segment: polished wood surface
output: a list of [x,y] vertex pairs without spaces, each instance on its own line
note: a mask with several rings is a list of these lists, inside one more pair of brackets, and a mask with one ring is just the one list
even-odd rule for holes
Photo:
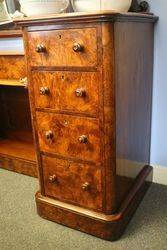
[[22,37],[22,30],[20,29],[11,29],[13,30],[7,29],[9,30],[1,30],[0,33],[0,38],[12,38],[10,37],[14,38],[18,37]]
[[[117,186],[121,187],[121,183],[122,175],[129,178],[124,179],[122,183],[124,187],[124,194],[120,193],[120,188],[116,188],[118,203],[126,196],[127,190],[129,190],[129,184],[136,176],[140,172],[144,165],[150,164],[150,150],[151,128],[152,99],[153,55],[153,36],[154,30],[152,24],[136,23],[115,23],[115,60],[120,63],[115,63],[116,91],[116,140],[117,178]],[[126,164],[127,161],[131,162],[131,168],[130,164]],[[123,165],[123,173],[120,172]]]
[[6,86],[0,86],[0,99],[1,103],[0,114],[0,167],[6,169],[20,173],[25,174],[32,176],[37,177],[37,171],[36,156],[34,146],[31,124],[30,113],[28,98],[27,94],[27,90],[22,87]]
[[26,159],[30,161],[35,162],[36,159],[35,152],[33,145],[33,139],[31,131],[30,132],[26,131],[16,130],[18,131],[6,131],[4,138],[1,138],[0,143],[0,154],[3,155],[8,155],[14,157],[16,157],[22,159]]
[[[37,178],[38,176],[36,160],[30,161],[24,158],[20,158],[20,156],[17,151],[17,154],[13,156],[11,156],[7,154],[6,155],[0,154],[0,168],[11,171],[15,172],[19,174],[22,174]],[[21,144],[23,145],[21,146],[26,148],[26,144]],[[32,146],[31,149],[32,151]],[[7,147],[6,148],[7,150]]]
[[[94,67],[97,66],[97,55],[96,32],[96,28],[88,28],[84,29],[58,30],[49,31],[31,32],[28,33],[28,48],[30,57],[29,58],[29,62],[31,66],[78,66],[76,67],[90,66]],[[37,52],[39,46],[43,46],[43,50]],[[80,45],[80,49],[75,48],[74,45],[77,43],[79,47]]]
[[[37,177],[37,171],[36,156],[34,146],[32,131],[30,110],[29,106],[28,93],[26,89],[26,79],[27,73],[26,68],[26,64],[24,56],[16,55],[11,55],[11,51],[9,55],[0,55],[0,120],[0,168],[2,168],[24,174],[35,177]],[[12,30],[10,31],[0,31],[0,37],[17,37],[21,35],[21,31],[17,32]]]
[[20,55],[0,55],[0,79],[19,79],[25,77],[26,77],[27,74],[26,69],[26,65],[24,56]]
[[0,168],[2,168],[19,173],[35,177],[37,177],[36,155],[33,143],[32,132],[18,130],[16,131],[5,131],[3,134],[4,138],[0,138]]
[[[96,119],[73,116],[58,114],[51,114],[53,113],[48,114],[43,112],[39,112],[36,114],[37,122],[37,126],[40,150],[46,152],[51,152],[49,153],[57,154],[69,157],[75,157],[83,160],[96,162],[100,160],[100,146],[99,121]],[[85,142],[80,141],[80,137],[84,135],[87,137],[87,141]],[[47,132],[51,130],[52,136],[51,138],[47,138]]]
[[[98,116],[99,111],[99,107],[98,103],[99,99],[99,88],[98,84],[99,80],[99,74],[95,72],[76,72],[56,71],[58,72],[35,71],[32,75],[32,79],[33,83],[36,108],[43,109],[58,111],[67,111],[75,113],[83,113],[94,117]],[[48,89],[48,91],[41,92],[46,88]]]
[[16,79],[0,79],[0,85],[3,86],[16,86],[25,87],[25,84],[24,84],[22,79],[16,80],[18,79],[14,80]]
[[43,218],[69,227],[92,235],[109,241],[114,241],[119,239],[123,233],[126,227],[136,210],[144,196],[150,185],[150,181],[152,178],[152,169],[150,166],[146,166],[137,178],[136,178],[134,187],[132,186],[131,190],[122,204],[115,214],[107,215],[90,210],[75,206],[65,203],[59,201],[42,195],[38,192],[36,195],[37,210],[39,215]]
[[[85,207],[98,210],[102,210],[102,199],[101,188],[102,190],[101,181],[101,171],[100,166],[96,167],[92,165],[87,164],[83,164],[68,160],[58,159],[44,156],[42,157],[44,176],[44,181],[45,195],[56,198],[60,200],[68,202],[79,205]],[[55,177],[55,179],[51,180],[51,177]]]
[[[28,84],[35,141],[38,160],[40,191],[37,195],[36,200],[39,214],[43,217],[54,221],[108,240],[113,240],[119,237],[135,211],[146,190],[146,180],[153,170],[149,165],[150,126],[152,74],[153,53],[152,49],[153,33],[153,26],[157,18],[152,15],[142,14],[124,14],[109,12],[89,13],[60,15],[40,18],[27,18],[17,21],[23,28],[24,39],[28,71]],[[138,169],[133,176],[130,175],[131,165],[128,161],[134,161],[132,165]],[[119,153],[122,148],[122,155],[130,152],[135,158],[120,157]],[[126,173],[120,171],[120,162],[127,165]],[[134,46],[138,35],[140,38],[137,42],[138,47]],[[85,92],[89,97],[86,104],[85,96]],[[101,211],[98,219],[94,215]],[[148,131],[143,133],[145,125]],[[144,99],[147,99],[146,106],[144,106]],[[142,143],[147,144],[141,149]]]
[[[2,168],[31,176],[36,177],[38,176],[37,169],[37,163],[36,156],[33,139],[31,120],[31,115],[30,111],[27,87],[27,80],[26,78],[27,74],[25,57],[22,55],[25,54],[14,50],[10,51],[0,52],[0,120],[0,168]],[[22,31],[11,27],[11,30],[0,30],[0,38],[11,38],[22,37]]]
[[[16,17],[15,22],[15,23],[23,27],[29,26],[35,26],[35,28],[38,24],[43,25],[57,24],[80,23],[85,23],[92,22],[90,23],[99,22],[104,22],[108,21],[111,22],[122,21],[143,22],[150,22],[154,23],[158,18],[152,14],[150,13],[141,13],[143,14],[137,13],[128,12],[126,13],[121,13],[114,11],[115,12],[109,11],[100,11],[98,12],[91,12],[87,13],[83,12],[78,12],[59,14],[48,15],[39,17],[39,16],[21,18],[17,19]],[[42,26],[41,29],[43,28]]]

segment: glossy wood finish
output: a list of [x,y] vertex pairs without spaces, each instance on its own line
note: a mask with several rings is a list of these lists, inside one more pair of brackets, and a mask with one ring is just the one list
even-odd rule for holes
[[82,13],[84,12],[77,13],[79,12],[60,14],[43,16],[37,17],[39,16],[33,17],[26,17],[22,19],[15,19],[15,23],[23,27],[32,27],[29,29],[36,29],[40,24],[40,29],[43,30],[43,25],[58,25],[79,24],[97,23],[108,22],[130,21],[133,22],[142,22],[147,23],[149,22],[154,23],[156,22],[158,18],[152,14],[150,13],[133,13],[131,12],[123,13],[108,11],[99,11],[101,12]]
[[[101,189],[102,191],[101,178],[101,171],[100,166],[95,166],[87,164],[83,164],[68,160],[58,159],[44,156],[42,157],[44,176],[44,181],[45,195],[67,202],[89,208],[98,210],[102,210],[102,196]],[[55,180],[51,181],[50,178],[55,176]]]
[[33,140],[31,131],[25,131],[27,130],[22,131],[20,130],[12,131],[8,130],[10,131],[6,131],[4,138],[1,138],[0,143],[0,154],[4,155],[8,155],[12,157],[16,157],[22,159],[27,159],[27,161],[30,161],[35,162],[36,159],[35,152],[33,145]]
[[[119,237],[135,211],[146,190],[146,179],[152,173],[152,168],[148,166],[143,168],[145,164],[149,164],[150,127],[151,99],[150,100],[151,86],[153,53],[152,49],[153,33],[153,25],[157,18],[151,15],[126,14],[102,12],[89,14],[69,14],[40,18],[18,20],[17,23],[22,25],[23,29],[28,69],[30,99],[40,178],[40,191],[37,195],[36,200],[39,214],[43,217],[54,221],[108,240],[113,240]],[[141,163],[143,154],[147,155],[147,161],[143,161],[141,171],[138,176],[139,170],[132,177],[128,175],[130,171],[130,164],[128,164],[126,176],[119,171],[119,151],[122,147],[124,155],[130,149],[131,154],[136,156],[132,159],[136,168]],[[87,103],[82,99],[85,88],[90,98]],[[144,104],[144,99],[148,98],[146,108],[142,103],[140,112],[140,99]],[[139,146],[146,142],[146,152]],[[137,36],[141,36],[137,43],[138,48],[134,45]],[[147,135],[143,132],[144,126],[149,128]],[[127,163],[128,158],[121,158],[122,164]],[[133,129],[133,125],[139,128],[139,121],[142,125],[140,129]],[[143,89],[143,85],[148,83],[148,88]],[[141,150],[141,157],[137,158],[140,153],[136,151]],[[127,133],[129,138],[122,136]],[[147,47],[142,49],[145,42]],[[129,132],[133,130],[133,137]],[[152,66],[146,66],[147,62]],[[91,186],[94,187],[91,194]],[[140,117],[136,116],[139,111]]]
[[27,73],[26,72],[26,67],[25,60],[24,56],[10,55],[0,55],[0,79],[19,79],[25,77],[26,77]]
[[[0,168],[11,171],[26,175],[33,177],[38,177],[37,166],[35,157],[33,161],[28,161],[28,159],[22,158],[21,159],[18,151],[17,154],[13,157],[7,154],[7,155],[0,154]],[[25,143],[21,145],[26,149],[26,145]],[[31,151],[33,147],[31,144]],[[28,150],[27,153],[28,155]],[[9,143],[8,144],[9,146]]]
[[1,86],[0,91],[1,110],[0,115],[0,167],[5,169],[32,176],[37,177],[37,170],[36,157],[33,140],[31,124],[30,113],[28,98],[26,89],[18,87],[13,87]]
[[[116,65],[116,103],[116,142],[117,146],[116,150],[117,168],[117,186],[121,186],[121,176],[128,177],[122,183],[124,190],[123,194],[119,192],[119,188],[117,188],[117,194],[118,204],[125,197],[129,187],[128,183],[133,180],[140,171],[144,165],[148,165],[150,162],[150,149],[151,129],[152,97],[152,93],[153,49],[153,38],[154,29],[152,24],[148,24],[136,23],[134,28],[134,23],[115,23],[115,49],[116,61],[120,61]],[[122,168],[124,168],[123,173]]]
[[[33,83],[36,108],[43,109],[49,109],[57,111],[67,111],[75,113],[77,112],[96,117],[99,113],[99,84],[98,86],[99,80],[99,74],[95,72],[68,72],[64,71],[50,72],[42,71],[38,72],[34,71],[32,75],[32,79]],[[44,93],[40,93],[42,88],[48,88],[48,92]],[[77,94],[77,91],[81,91],[81,95]]]
[[[97,51],[96,36],[97,36],[95,28],[87,28],[85,29],[77,29],[65,30],[67,29],[48,31],[32,32],[28,33],[28,42],[28,48],[30,55],[29,62],[31,66],[78,66],[76,67],[90,66],[94,67],[97,66]],[[38,45],[44,45],[44,51],[38,54],[36,51]],[[73,47],[76,43],[82,46],[81,51],[74,51]]]
[[[40,150],[44,152],[48,152],[68,157],[75,157],[83,160],[96,162],[100,161],[100,143],[99,124],[98,120],[91,118],[85,118],[73,116],[58,114],[49,114],[42,112],[37,112],[36,116],[37,120],[38,136],[39,140]],[[80,142],[80,137],[84,135],[87,137],[87,142]],[[51,138],[46,138],[46,133],[50,131],[53,134]]]
[[43,196],[38,192],[36,195],[37,210],[39,215],[44,218],[78,230],[109,241],[114,241],[119,239],[124,231],[126,227],[140,203],[143,197],[150,185],[150,181],[152,178],[152,167],[148,166],[142,169],[142,171],[135,181],[135,185],[131,189],[131,190],[122,204],[115,214],[107,215],[79,207],[70,205],[66,203],[60,202],[54,199],[50,199],[49,197]]
[[26,87],[25,83],[25,79],[27,78],[20,78],[22,79],[17,80],[19,79],[0,79],[0,85],[3,86],[15,86],[22,87]]
[[0,38],[9,38],[14,37],[14,38],[18,37],[22,37],[22,33],[21,29],[11,29],[13,30],[7,29],[9,30],[1,30],[0,33]]
[[[35,177],[37,177],[37,169],[36,156],[35,152],[32,132],[31,119],[27,89],[25,89],[25,81],[23,80],[27,75],[26,64],[24,55],[18,55],[17,51],[15,56],[11,50],[8,56],[5,51],[4,55],[0,54],[0,168],[9,170]],[[0,38],[22,37],[22,34],[21,30],[15,30],[6,30],[0,31]]]

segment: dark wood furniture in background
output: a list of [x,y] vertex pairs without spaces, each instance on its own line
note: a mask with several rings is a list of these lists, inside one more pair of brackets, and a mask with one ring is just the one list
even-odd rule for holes
[[[30,112],[28,95],[28,91],[25,87],[25,80],[24,79],[27,75],[26,68],[26,64],[24,54],[23,52],[13,50],[15,51],[10,51],[0,52],[0,168],[11,170],[16,172],[32,176],[37,177],[37,170],[36,157],[34,145],[33,140],[33,136],[31,122],[31,116]],[[22,32],[19,30],[12,29],[10,30],[6,30],[0,31],[0,40],[11,38],[22,37]]]
[[39,215],[45,218],[107,240],[116,240],[122,233],[144,195],[152,179],[152,169],[149,165],[150,161],[151,108],[152,102],[153,41],[155,16],[143,14],[122,14],[105,12],[90,14],[69,14],[40,18],[18,20],[16,23],[23,27],[24,38],[28,68],[29,91],[38,162],[40,182],[40,191],[36,196],[37,207]]

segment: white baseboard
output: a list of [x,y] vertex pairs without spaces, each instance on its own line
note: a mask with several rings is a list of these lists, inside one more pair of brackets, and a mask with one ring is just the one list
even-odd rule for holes
[[167,167],[158,166],[152,165],[153,167],[153,182],[156,183],[160,184],[167,185]]

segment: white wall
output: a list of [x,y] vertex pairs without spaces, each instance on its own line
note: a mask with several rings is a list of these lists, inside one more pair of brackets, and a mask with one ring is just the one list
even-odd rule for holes
[[167,0],[149,0],[151,8],[151,12],[155,13],[159,18],[159,20],[155,26],[155,47],[154,52],[155,50],[154,57],[154,77],[153,98],[153,102],[152,125],[152,133],[151,156],[151,164],[156,165],[167,166]]

